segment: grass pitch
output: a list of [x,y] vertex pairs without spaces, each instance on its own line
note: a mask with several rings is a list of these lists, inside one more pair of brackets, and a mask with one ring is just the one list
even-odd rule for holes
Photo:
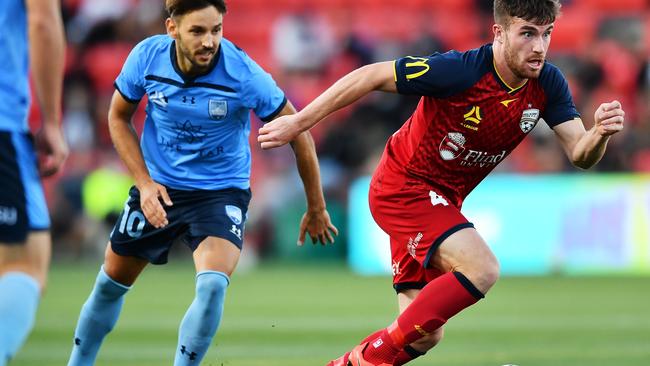
[[[450,321],[446,327],[446,337],[438,347],[411,365],[446,365],[498,366],[506,364],[525,366],[650,366],[650,278],[646,277],[568,277],[528,278],[502,278],[482,302]],[[395,296],[388,277],[357,277],[342,265],[310,266],[266,266],[247,273],[236,273],[228,291],[224,316],[214,343],[202,365],[227,366],[289,366],[322,365],[346,351],[369,333],[390,323],[397,312]],[[193,296],[194,272],[191,262],[147,268],[128,296],[120,319],[100,351],[97,366],[125,366],[172,365],[178,325]],[[36,326],[29,339],[11,366],[65,365],[71,348],[73,331],[80,308],[91,289],[99,266],[55,264],[51,272],[49,289],[41,303]]]

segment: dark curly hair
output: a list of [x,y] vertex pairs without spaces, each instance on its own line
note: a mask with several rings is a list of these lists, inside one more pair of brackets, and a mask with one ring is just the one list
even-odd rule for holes
[[181,16],[193,11],[203,9],[210,6],[214,6],[220,13],[224,14],[227,12],[227,8],[225,0],[165,0],[165,7],[167,12],[170,17],[177,16]]
[[494,19],[496,23],[508,28],[511,23],[513,17],[517,17],[539,25],[543,25],[553,23],[560,13],[561,5],[559,0],[494,0]]

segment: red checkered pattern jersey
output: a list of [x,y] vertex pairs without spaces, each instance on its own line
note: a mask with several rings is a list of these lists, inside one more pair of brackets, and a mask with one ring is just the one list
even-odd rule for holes
[[407,186],[422,186],[444,196],[449,202],[460,208],[464,199],[525,137],[542,117],[550,127],[579,117],[571,97],[566,80],[556,66],[546,63],[538,79],[531,79],[517,89],[510,88],[500,78],[494,67],[492,45],[486,45],[480,48],[463,53],[453,51],[424,57],[406,57],[395,61],[395,77],[399,93],[423,96],[416,110],[400,129],[389,139],[373,181],[379,184],[387,178],[394,182],[401,179]]

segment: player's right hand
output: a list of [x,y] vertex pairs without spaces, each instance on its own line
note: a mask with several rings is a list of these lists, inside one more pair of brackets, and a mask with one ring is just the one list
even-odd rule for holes
[[150,224],[157,228],[162,228],[168,225],[167,214],[161,203],[161,199],[166,206],[172,206],[173,204],[164,186],[153,181],[154,180],[150,180],[145,183],[138,185],[138,189],[140,193],[140,203],[142,211]]
[[35,146],[38,157],[38,164],[39,172],[42,177],[48,177],[60,170],[69,152],[68,147],[58,123],[43,123],[42,128],[35,134]]
[[282,146],[294,140],[302,131],[298,122],[298,114],[287,115],[281,116],[266,124],[261,128],[259,130],[258,143],[260,143],[262,149],[269,149]]

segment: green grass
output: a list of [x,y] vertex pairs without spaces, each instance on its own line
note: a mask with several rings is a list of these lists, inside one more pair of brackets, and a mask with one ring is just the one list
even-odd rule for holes
[[[650,278],[637,277],[585,278],[544,277],[540,278],[503,278],[493,289],[487,298],[450,321],[446,327],[446,337],[438,347],[412,365],[446,365],[499,366],[507,363],[525,366],[650,366]],[[341,354],[371,332],[390,323],[396,314],[396,301],[388,278],[357,277],[342,266],[322,266],[273,266],[235,275],[228,292],[224,318],[215,341],[203,364],[219,366],[287,366],[322,365]],[[108,336],[100,353],[97,365],[139,366],[172,364],[178,325],[193,296],[193,266],[189,263],[147,268],[128,296],[116,329]],[[35,329],[11,366],[46,365],[65,365],[72,343],[72,335],[79,310],[94,282],[97,267],[54,264],[51,274],[49,289],[41,304]]]

